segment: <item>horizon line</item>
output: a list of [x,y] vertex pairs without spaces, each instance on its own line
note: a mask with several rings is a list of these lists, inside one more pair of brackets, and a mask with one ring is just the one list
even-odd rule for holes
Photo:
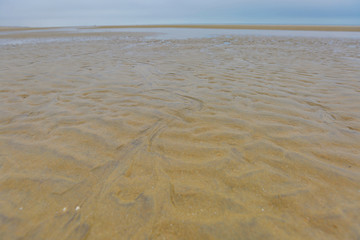
[[96,25],[74,26],[56,26],[38,27],[16,26],[0,26],[0,30],[24,30],[47,29],[70,28],[77,28],[81,29],[85,28],[96,28],[100,29],[113,28],[187,28],[210,29],[224,29],[263,30],[287,30],[310,31],[347,31],[360,32],[360,25],[328,25],[318,24],[314,25],[306,24],[138,24],[134,25]]

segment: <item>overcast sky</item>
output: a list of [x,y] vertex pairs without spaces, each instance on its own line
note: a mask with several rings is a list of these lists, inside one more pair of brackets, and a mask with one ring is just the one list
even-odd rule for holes
[[0,26],[73,26],[96,25],[122,25],[145,24],[176,24],[209,23],[250,24],[335,24],[360,25],[360,0],[0,0]]

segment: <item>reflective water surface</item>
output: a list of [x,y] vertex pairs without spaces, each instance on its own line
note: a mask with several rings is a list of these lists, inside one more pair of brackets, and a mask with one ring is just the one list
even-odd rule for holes
[[2,37],[3,43],[0,47],[0,239],[355,239],[360,238],[360,39],[355,37],[301,36],[262,34],[219,34],[202,38],[157,38],[157,33],[115,32],[32,32]]

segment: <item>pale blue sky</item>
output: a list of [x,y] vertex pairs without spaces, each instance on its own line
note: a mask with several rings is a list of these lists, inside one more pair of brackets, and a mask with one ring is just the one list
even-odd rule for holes
[[116,0],[9,0],[0,0],[0,26],[73,26],[96,25],[122,25],[145,24],[200,24],[204,23],[235,24],[331,24],[360,25],[360,0]]

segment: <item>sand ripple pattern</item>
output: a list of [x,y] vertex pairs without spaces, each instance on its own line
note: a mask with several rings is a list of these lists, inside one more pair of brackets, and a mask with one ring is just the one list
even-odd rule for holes
[[101,38],[88,36],[81,41],[63,41],[0,46],[0,239],[261,239],[360,239],[360,41],[355,39],[332,39],[291,37],[222,36],[204,39],[170,40],[148,40],[144,34],[128,33],[102,33]]

